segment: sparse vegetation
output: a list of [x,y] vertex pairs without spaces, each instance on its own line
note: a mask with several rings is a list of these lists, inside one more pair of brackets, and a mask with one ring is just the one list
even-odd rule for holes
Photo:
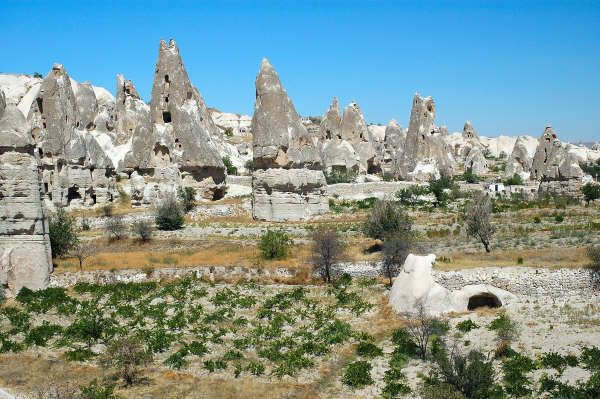
[[71,251],[78,243],[78,239],[74,219],[62,208],[58,208],[56,214],[50,218],[49,227],[49,236],[51,245],[52,257],[60,257],[65,255]]
[[378,200],[373,207],[364,224],[364,234],[369,237],[384,241],[388,237],[398,234],[409,234],[412,228],[412,221],[399,202],[388,200]]
[[227,174],[230,175],[238,175],[238,169],[232,163],[229,157],[223,157],[222,160],[226,168]]
[[334,169],[330,172],[325,172],[325,176],[327,184],[350,183],[355,182],[357,176],[356,172],[350,169],[344,169],[342,170],[338,169]]
[[123,337],[115,340],[109,345],[100,360],[100,364],[106,368],[111,368],[115,369],[117,377],[123,380],[127,386],[131,385],[139,380],[140,369],[148,364],[152,359],[152,355],[141,346],[138,339],[131,337]]
[[312,262],[316,271],[326,283],[330,283],[332,279],[332,267],[340,260],[343,253],[345,244],[336,230],[322,228],[318,228],[312,234],[312,249],[311,254]]
[[112,216],[106,220],[105,226],[105,230],[109,240],[113,241],[117,241],[123,239],[126,235],[127,230],[122,216]]
[[147,242],[151,240],[153,232],[153,227],[150,221],[142,219],[138,219],[133,222],[131,226],[131,231],[133,236],[137,238],[141,242]]
[[197,192],[194,187],[186,186],[187,187],[180,188],[178,192],[178,197],[181,203],[183,210],[187,213],[191,211],[195,206],[195,199]]
[[183,227],[184,219],[183,212],[180,206],[177,202],[174,197],[170,196],[166,198],[157,206],[155,214],[155,221],[159,230],[177,230]]
[[484,246],[486,252],[490,253],[490,242],[495,230],[495,229],[491,222],[491,216],[492,210],[491,199],[486,194],[480,193],[474,196],[471,203],[466,212],[464,219],[465,219],[467,234],[478,239]]

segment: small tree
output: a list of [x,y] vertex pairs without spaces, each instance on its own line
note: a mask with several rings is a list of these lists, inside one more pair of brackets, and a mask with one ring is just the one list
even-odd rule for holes
[[492,206],[490,197],[483,193],[477,193],[474,197],[465,215],[465,220],[467,228],[467,234],[480,240],[483,245],[484,245],[486,252],[490,253],[490,241],[495,230],[494,226],[491,223]]
[[149,242],[152,238],[153,228],[151,222],[143,219],[138,220],[134,221],[131,227],[131,232],[139,241],[144,242]]
[[78,242],[78,239],[74,219],[62,208],[58,208],[56,214],[50,218],[49,227],[49,236],[51,245],[52,257],[60,257],[70,252]]
[[83,270],[83,265],[85,261],[90,257],[94,256],[97,252],[97,248],[92,244],[87,242],[79,241],[70,252],[72,256],[78,259],[79,265],[80,270]]
[[284,230],[272,230],[268,229],[261,237],[259,245],[262,255],[266,259],[280,259],[286,257],[288,254],[292,241]]
[[113,216],[106,221],[105,228],[106,233],[110,240],[116,240],[114,241],[120,240],[125,237],[126,233],[126,229],[123,220],[123,216]]
[[344,249],[345,244],[336,230],[321,228],[319,228],[312,233],[312,262],[316,270],[326,283],[330,283],[332,278],[331,270],[334,264],[339,261]]
[[507,179],[506,179],[504,183],[507,185],[522,185],[523,183],[522,177],[518,174],[516,172],[513,176]]
[[169,196],[159,204],[156,210],[155,219],[156,224],[159,229],[170,231],[179,229],[183,226],[184,218],[181,208],[173,196]]
[[582,186],[581,190],[584,196],[586,202],[588,206],[591,201],[594,201],[598,199],[600,199],[600,184],[590,182]]
[[365,222],[363,227],[365,235],[372,238],[384,241],[386,237],[399,233],[407,233],[411,231],[412,225],[412,221],[409,216],[404,210],[401,204],[395,201],[389,200],[377,200],[370,214]]
[[431,192],[435,197],[434,206],[444,206],[448,200],[449,196],[446,190],[450,190],[453,188],[454,184],[451,177],[447,174],[443,173],[439,179],[433,179],[429,181],[429,188]]
[[419,350],[419,354],[424,361],[427,356],[430,342],[434,336],[440,336],[446,333],[448,329],[446,323],[439,319],[428,314],[423,302],[419,302],[416,306],[415,312],[409,314],[410,319],[406,327],[406,329]]
[[186,213],[190,212],[194,207],[195,205],[196,189],[192,187],[186,187],[179,189],[178,194],[179,199],[181,202],[183,208]]
[[148,364],[152,359],[152,355],[142,347],[138,339],[131,337],[126,337],[117,339],[110,344],[103,355],[100,359],[101,366],[105,368],[114,368],[116,371],[116,376],[124,381],[126,386],[130,386],[138,380],[140,369]]
[[392,280],[398,273],[409,253],[413,239],[411,234],[401,232],[390,236],[383,242],[383,275],[389,279],[389,285],[392,286]]

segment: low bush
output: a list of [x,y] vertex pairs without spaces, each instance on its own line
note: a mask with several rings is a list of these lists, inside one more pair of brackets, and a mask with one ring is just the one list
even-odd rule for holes
[[158,228],[159,229],[169,231],[181,229],[184,222],[184,216],[181,208],[174,197],[170,196],[165,199],[157,206],[155,214],[155,222]]
[[275,230],[267,229],[267,231],[261,236],[259,246],[263,258],[268,259],[281,259],[286,257],[289,253],[289,249],[292,243],[292,241],[284,230]]
[[467,318],[467,320],[462,321],[457,324],[456,327],[458,330],[464,333],[471,331],[471,330],[479,328],[479,326],[471,320]]
[[334,169],[330,172],[325,172],[325,176],[327,184],[350,183],[355,182],[357,175],[356,171],[346,169],[342,170]]
[[356,349],[357,355],[364,357],[372,358],[380,356],[383,354],[383,350],[371,342],[360,341]]
[[153,227],[150,221],[140,219],[133,222],[131,228],[132,235],[142,242],[147,242],[151,240],[153,232]]
[[226,168],[228,176],[229,175],[238,175],[238,169],[232,163],[229,157],[223,157],[222,160]]
[[112,204],[108,203],[106,204],[101,206],[99,210],[99,214],[102,216],[106,217],[110,217],[113,216],[114,211],[114,207]]
[[109,240],[113,240],[116,241],[120,240],[126,236],[126,228],[122,216],[114,216],[109,218],[106,222],[105,226],[105,230]]
[[181,205],[186,213],[192,210],[195,205],[196,189],[188,186],[189,187],[183,187],[178,190],[178,197],[181,202]]
[[355,361],[347,366],[345,373],[342,379],[343,383],[353,388],[359,388],[373,384],[373,380],[370,374],[372,368],[371,364],[365,361]]

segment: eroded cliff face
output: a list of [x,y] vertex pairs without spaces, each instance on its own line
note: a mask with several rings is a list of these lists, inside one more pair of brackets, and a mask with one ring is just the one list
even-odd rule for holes
[[52,266],[46,214],[41,195],[43,189],[41,184],[39,164],[35,154],[35,143],[31,135],[31,128],[18,108],[12,104],[6,105],[4,93],[0,90],[0,288],[6,295],[13,296],[23,287],[34,289],[45,288],[48,284]]
[[577,159],[569,150],[568,145],[562,143],[554,131],[551,126],[547,126],[542,134],[531,165],[531,178],[540,181],[564,181],[568,180],[579,179],[583,176],[583,172],[578,163]]
[[253,218],[273,221],[302,220],[328,211],[328,199],[326,193],[326,183],[322,169],[322,159],[308,132],[302,123],[276,72],[268,60],[264,59],[261,64],[260,70],[256,79],[256,96],[255,111],[252,122],[254,171],[252,180],[253,188]]

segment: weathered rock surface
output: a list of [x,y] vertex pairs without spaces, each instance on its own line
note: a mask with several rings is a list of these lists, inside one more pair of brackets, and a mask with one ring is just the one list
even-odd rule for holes
[[521,136],[519,136],[509,157],[506,165],[505,174],[506,177],[511,177],[516,174],[527,180],[529,177],[532,164],[532,160]]
[[544,131],[540,140],[533,159],[531,170],[531,178],[535,180],[544,181],[560,180],[579,179],[583,176],[583,171],[579,166],[577,158],[569,150],[568,145],[564,145],[558,138],[551,126],[547,126]]
[[[52,265],[46,216],[41,196],[42,190],[37,160],[34,154],[35,143],[31,136],[31,129],[24,117],[17,107],[12,104],[6,105],[0,101],[0,290],[7,291],[4,293],[13,296],[24,286],[34,290],[48,286]],[[4,94],[0,90],[0,98],[4,100]]]
[[462,312],[467,311],[470,302],[481,298],[496,302],[496,306],[503,306],[514,299],[514,295],[507,291],[486,284],[467,285],[457,290],[449,290],[435,281],[432,272],[432,267],[435,261],[435,255],[420,256],[409,254],[401,271],[395,279],[389,295],[390,304],[398,313],[416,313],[422,305],[426,313],[436,315],[452,312]]
[[417,94],[414,98],[408,130],[403,151],[398,162],[398,168],[395,172],[395,176],[408,180],[427,180],[438,176],[442,173],[452,174],[454,163],[450,150],[444,138],[447,134],[447,130],[435,127],[434,123],[435,115],[435,105],[432,97],[422,98]]
[[253,217],[257,219],[278,221],[289,220],[302,220],[327,211],[328,207],[325,178],[323,173],[321,157],[281,83],[276,72],[270,63],[263,59],[256,81],[256,96],[255,111],[252,122],[254,167],[253,178]]

